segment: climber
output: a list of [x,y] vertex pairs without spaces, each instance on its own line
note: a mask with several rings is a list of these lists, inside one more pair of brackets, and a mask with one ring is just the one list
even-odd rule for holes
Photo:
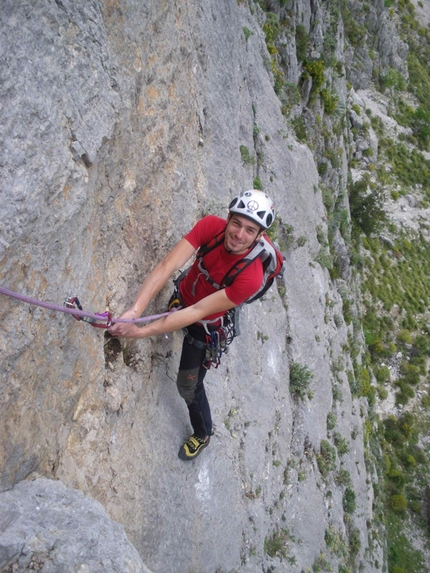
[[[221,237],[218,248],[207,249],[204,258],[199,255],[187,273],[182,273],[180,283],[172,297],[170,306],[181,305],[179,310],[142,327],[132,323],[116,323],[107,330],[110,334],[117,337],[142,338],[184,329],[185,334],[177,379],[178,392],[186,402],[194,434],[180,447],[179,456],[182,460],[193,460],[209,444],[212,428],[211,413],[203,382],[208,368],[225,340],[225,333],[232,330],[231,324],[225,328],[229,320],[229,310],[243,303],[260,289],[264,277],[263,264],[258,256],[251,264],[243,265],[229,286],[222,288],[222,279],[230,269],[250,252],[265,230],[269,228],[274,219],[274,207],[270,198],[262,191],[250,190],[241,193],[230,202],[227,221],[215,216],[207,216],[198,221],[191,231],[177,244],[146,278],[131,308],[122,314],[120,318],[139,318],[153,298],[167,282],[173,273],[181,268],[196,252],[216,237]],[[217,347],[213,356],[213,347]]]

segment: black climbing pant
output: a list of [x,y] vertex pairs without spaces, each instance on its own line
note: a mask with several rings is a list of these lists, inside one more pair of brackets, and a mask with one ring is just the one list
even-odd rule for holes
[[212,427],[212,420],[210,408],[204,385],[204,380],[207,370],[202,364],[205,358],[206,352],[205,347],[202,347],[206,340],[206,333],[203,327],[196,325],[192,325],[187,328],[189,334],[184,337],[177,381],[177,385],[179,393],[186,402],[189,412],[190,419],[194,434],[203,439],[211,435]]

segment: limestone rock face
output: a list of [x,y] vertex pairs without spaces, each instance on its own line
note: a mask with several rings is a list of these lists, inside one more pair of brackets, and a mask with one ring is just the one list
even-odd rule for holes
[[[365,401],[351,398],[347,373],[354,369],[344,349],[353,330],[342,319],[343,301],[323,262],[327,223],[316,166],[308,145],[298,143],[276,96],[259,6],[233,0],[85,0],[4,0],[0,14],[0,44],[5,57],[0,59],[0,127],[3,144],[0,148],[0,285],[22,294],[61,305],[67,292],[77,294],[85,310],[118,314],[129,307],[146,275],[204,213],[224,215],[231,197],[259,181],[276,203],[278,222],[276,237],[286,257],[286,274],[263,299],[241,310],[241,333],[218,369],[208,372],[207,387],[216,429],[209,448],[194,462],[185,465],[176,454],[190,432],[186,408],[175,387],[182,333],[131,342],[109,340],[104,333],[68,316],[1,296],[0,317],[0,487],[11,504],[16,494],[43,484],[44,500],[73,495],[56,481],[20,482],[35,471],[97,500],[124,529],[146,566],[159,573],[261,572],[270,568],[296,573],[311,567],[325,547],[325,531],[330,525],[346,540],[348,523],[361,539],[358,559],[368,573],[378,572],[383,550],[367,533],[367,521],[372,519],[373,486],[365,465],[361,413]],[[349,452],[335,459],[330,475],[323,479],[317,463],[322,440],[327,440],[327,413],[336,412],[336,431],[348,441]],[[304,365],[312,374],[309,397],[300,400],[289,393],[290,364]],[[345,487],[333,480],[341,465],[350,475],[358,506],[353,518],[345,520],[342,502]],[[288,6],[309,30],[323,7],[322,2],[288,2]],[[146,313],[164,312],[172,284],[158,295]],[[275,552],[270,543],[287,530],[284,555]],[[296,81],[299,71],[291,43],[287,49],[293,69],[289,80]],[[3,534],[10,533],[13,553],[18,534],[6,518]],[[144,571],[141,565],[124,564],[117,571]],[[342,259],[342,278],[349,279],[347,253]],[[346,167],[341,159],[338,176],[346,182]]]
[[385,71],[389,68],[395,69],[406,76],[407,72],[406,59],[408,51],[407,45],[401,40],[396,32],[394,24],[390,19],[385,9],[383,0],[378,0],[369,6],[359,0],[352,0],[348,5],[354,25],[349,35],[346,28],[346,36],[349,37],[350,45],[345,52],[345,65],[349,79],[356,89],[365,89],[370,85],[372,78],[372,73],[375,68]]
[[43,571],[47,573],[69,572],[90,573],[115,573],[120,571],[124,573],[151,573],[143,564],[137,552],[127,539],[123,527],[111,520],[100,503],[83,496],[82,492],[66,488],[60,481],[39,478],[32,481],[22,481],[11,490],[0,494],[1,513],[0,518],[0,570],[21,573],[28,571]]

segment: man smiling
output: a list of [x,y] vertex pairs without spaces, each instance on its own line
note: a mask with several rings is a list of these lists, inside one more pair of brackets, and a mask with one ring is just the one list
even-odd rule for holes
[[[265,230],[269,228],[274,219],[274,208],[271,199],[262,191],[251,190],[240,193],[230,204],[227,221],[216,216],[205,216],[193,228],[152,271],[144,282],[132,307],[120,317],[130,319],[140,317],[151,300],[167,282],[173,273],[181,268],[198,251],[196,260],[187,272],[182,274],[171,301],[172,305],[180,306],[180,310],[142,327],[127,323],[116,323],[108,330],[112,335],[121,337],[142,338],[183,329],[185,333],[177,381],[178,389],[188,408],[193,434],[183,445],[179,451],[179,457],[185,461],[194,459],[209,443],[212,432],[212,419],[203,381],[213,358],[217,356],[234,335],[234,327],[230,321],[230,310],[252,297],[261,287],[264,275],[262,262],[259,257],[244,264],[244,259],[251,251]],[[230,281],[224,281],[232,269],[237,269]]]

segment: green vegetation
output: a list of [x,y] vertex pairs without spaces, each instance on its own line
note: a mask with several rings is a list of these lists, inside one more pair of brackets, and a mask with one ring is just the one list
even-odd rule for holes
[[301,24],[296,26],[295,36],[296,40],[296,52],[297,58],[299,62],[303,62],[306,58],[308,49],[309,41],[309,35],[307,34],[305,26]]
[[355,13],[351,11],[351,7],[350,3],[344,2],[340,2],[343,24],[344,22],[345,35],[348,41],[353,47],[357,47],[365,40],[367,32],[364,24],[361,24]]
[[329,412],[327,415],[327,430],[331,430],[335,428],[337,422],[337,418],[335,414],[333,412]]
[[254,165],[255,163],[255,158],[250,152],[247,146],[243,145],[240,145],[240,152],[242,160],[245,164],[250,165]]
[[258,176],[254,178],[253,183],[253,188],[258,190],[262,190],[263,189],[263,185],[260,177]]
[[316,93],[320,91],[325,81],[325,74],[324,76],[325,65],[322,60],[313,60],[315,61],[306,60],[303,65],[306,74],[312,78],[312,93]]
[[290,542],[294,542],[295,541],[294,537],[290,534],[288,529],[284,528],[283,529],[277,530],[269,537],[266,537],[264,541],[264,549],[265,553],[271,557],[276,557],[287,558],[289,549]]
[[[421,573],[425,568],[422,553],[414,548],[408,537],[408,525],[410,521],[428,536],[423,496],[430,467],[430,449],[420,446],[420,435],[430,434],[430,321],[430,273],[429,222],[423,218],[414,232],[397,228],[387,218],[386,202],[413,195],[422,209],[430,204],[430,162],[424,152],[430,151],[430,29],[417,22],[414,4],[409,0],[385,0],[386,11],[408,45],[407,74],[401,68],[383,67],[374,34],[369,33],[369,18],[375,3],[332,0],[324,2],[323,49],[318,52],[305,25],[295,23],[287,2],[278,14],[267,12],[268,7],[275,12],[275,4],[261,0],[259,4],[265,12],[264,32],[269,56],[266,63],[285,116],[295,115],[287,121],[300,142],[308,145],[316,160],[320,182],[316,191],[321,192],[327,218],[327,230],[316,229],[320,249],[314,261],[327,269],[342,298],[343,319],[350,329],[344,350],[351,360],[347,373],[348,389],[333,369],[333,406],[326,419],[327,439],[321,441],[316,461],[323,480],[341,488],[346,536],[330,526],[326,532],[327,556],[322,552],[308,569],[315,571],[331,570],[335,561],[340,573],[352,573],[360,568],[354,561],[361,547],[360,533],[353,523],[357,500],[350,473],[341,466],[355,439],[362,434],[366,449],[365,458],[369,478],[374,481],[374,519],[368,525],[369,553],[374,542],[388,542],[388,573]],[[345,101],[341,101],[337,83],[344,73],[351,73],[342,62],[336,61],[339,18],[342,18],[346,41],[357,54],[367,52],[373,65],[373,82],[389,101],[388,112],[405,129],[395,141],[386,131],[381,117],[355,104],[351,107],[360,118],[360,127],[350,127]],[[348,440],[340,434],[342,409],[349,403],[346,393],[350,390],[355,408],[359,406],[363,427],[354,427]],[[295,42],[297,58],[303,69],[299,85],[288,83],[283,52],[285,39]],[[309,395],[310,372],[302,365],[292,364],[290,378],[290,394],[302,399]],[[343,284],[345,259],[341,260],[335,248],[339,232],[347,248],[353,276],[347,287]],[[375,412],[375,403],[394,397],[397,415],[380,418]],[[340,173],[345,158],[360,176],[345,182]],[[361,154],[354,155],[356,143],[369,140],[371,126],[378,137],[378,150],[374,144],[360,147]],[[342,328],[342,314],[326,307],[325,320]],[[282,533],[278,532],[266,542],[272,555],[283,556],[275,547]],[[295,242],[290,230],[281,237],[289,247]],[[342,139],[347,131],[352,145],[344,151]],[[311,113],[297,114],[301,102]],[[300,470],[301,479],[306,479],[306,471]],[[356,275],[361,287],[354,285]]]
[[320,452],[317,456],[317,462],[321,475],[325,478],[328,474],[336,469],[336,451],[334,447],[326,440],[322,440],[320,446]]
[[343,507],[345,512],[349,514],[355,513],[354,512],[356,508],[356,496],[355,492],[351,489],[350,488],[346,488],[346,489],[343,496]]
[[349,181],[349,196],[351,217],[354,224],[358,230],[366,235],[370,235],[381,229],[386,220],[386,215],[384,205],[384,195],[383,188],[372,182],[369,177],[365,177],[355,182]]
[[338,452],[338,455],[341,456],[346,454],[349,453],[349,447],[348,443],[345,438],[343,438],[337,431],[334,435],[334,442]]
[[303,400],[307,395],[309,398],[309,386],[310,382],[313,377],[312,372],[305,366],[298,363],[293,362],[290,366],[290,392]]
[[337,108],[338,99],[338,95],[334,92],[326,88],[322,89],[320,94],[322,99],[323,103],[324,110],[326,114],[330,115],[334,114]]
[[421,152],[415,149],[410,149],[404,144],[388,138],[379,140],[379,151],[384,158],[385,156],[391,167],[390,177],[388,177],[382,173],[379,173],[384,180],[388,182],[395,180],[401,184],[404,188],[413,187],[417,185],[421,186],[430,199],[430,161],[426,159]]
[[313,563],[312,568],[313,573],[317,573],[326,572],[332,571],[332,567],[330,561],[325,557],[324,553],[320,552],[320,553]]
[[248,41],[249,37],[254,34],[253,33],[253,32],[246,27],[243,27],[243,31],[245,38],[246,41]]

